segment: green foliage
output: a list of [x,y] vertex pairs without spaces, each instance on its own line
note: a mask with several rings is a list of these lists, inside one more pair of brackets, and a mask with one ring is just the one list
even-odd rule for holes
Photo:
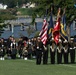
[[34,9],[32,8],[18,8],[17,12],[18,11],[21,12],[21,15],[27,15],[32,16],[33,12],[34,14]]
[[31,0],[0,0],[0,3],[7,4],[8,6],[8,8],[13,8],[17,6],[19,7],[23,5],[21,4],[24,4],[30,1]]
[[30,26],[28,26],[28,28],[26,30],[28,34],[28,38],[33,32],[34,34],[34,28]]
[[35,12],[33,13],[32,14],[32,25],[34,25],[35,21],[35,19],[37,16]]
[[[3,20],[10,20],[15,19],[17,18],[13,15],[9,14],[2,14],[4,15],[0,15],[0,18]],[[1,20],[0,19],[0,21],[1,21]]]
[[17,18],[13,15],[16,15],[17,10],[15,9],[7,9],[5,10],[0,10],[0,16],[1,20],[6,20],[13,19]]
[[35,13],[36,13],[41,16],[44,15],[46,15],[46,9],[48,9],[48,16],[50,14],[51,8],[52,6],[53,8],[53,14],[56,15],[57,15],[58,9],[60,7],[63,13],[63,9],[66,8],[66,12],[67,24],[68,26],[72,21],[72,19],[73,21],[76,16],[76,8],[74,6],[75,1],[73,0],[31,0],[31,1],[36,3],[38,6],[36,8]]
[[36,13],[40,16],[47,14],[46,13],[46,7],[47,9],[51,7],[50,6],[53,1],[51,0],[32,0],[33,3],[34,1],[37,5],[37,6],[35,10]]
[[3,27],[7,26],[6,25],[2,23],[0,23],[0,37],[1,35],[2,34],[4,30],[3,31]]
[[3,32],[3,30],[4,32],[3,27],[7,26],[4,24],[4,20],[9,20],[17,18],[12,14],[15,14],[15,9],[13,10],[14,9],[10,10],[12,9],[8,10],[9,9],[5,10],[0,10],[0,37]]
[[35,35],[34,36],[34,37],[38,37],[40,32],[41,31],[36,31]]

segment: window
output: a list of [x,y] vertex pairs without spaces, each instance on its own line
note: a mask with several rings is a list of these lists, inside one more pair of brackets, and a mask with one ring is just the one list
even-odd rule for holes
[[75,31],[76,29],[76,19],[75,21]]
[[73,23],[73,30],[76,30],[76,19]]

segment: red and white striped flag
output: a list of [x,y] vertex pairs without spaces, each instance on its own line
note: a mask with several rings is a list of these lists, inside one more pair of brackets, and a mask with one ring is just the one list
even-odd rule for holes
[[42,30],[41,30],[39,35],[41,40],[43,43],[45,45],[47,41],[47,36],[48,24],[45,18],[43,21],[43,23]]

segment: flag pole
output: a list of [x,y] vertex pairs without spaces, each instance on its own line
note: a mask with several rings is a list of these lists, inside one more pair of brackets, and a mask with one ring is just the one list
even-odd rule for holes
[[45,13],[46,20],[47,22],[47,18],[48,10],[46,5],[46,15]]
[[[54,14],[52,13],[53,11],[53,7],[51,5],[51,14]],[[51,36],[53,39],[53,27],[51,30],[52,36]],[[52,19],[53,19],[53,18],[52,17]]]
[[61,33],[60,36],[65,40],[66,40]]
[[[51,29],[52,34],[52,38],[53,38],[53,34],[52,30],[54,29]],[[52,5],[51,7],[51,15],[52,13]]]
[[[57,22],[59,18],[61,18],[60,12],[61,14],[61,8],[59,6],[57,17]],[[59,37],[60,35],[60,29],[59,31]],[[61,30],[61,27],[60,28]],[[60,40],[60,37],[59,38]],[[59,41],[59,40],[58,39],[58,41]]]

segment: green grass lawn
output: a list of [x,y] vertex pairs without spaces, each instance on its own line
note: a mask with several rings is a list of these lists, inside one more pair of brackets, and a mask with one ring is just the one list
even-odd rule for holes
[[35,64],[35,60],[29,60],[17,59],[15,60],[8,60],[0,61],[0,75],[76,75],[76,64],[62,64],[58,65],[58,64],[53,65],[49,63],[47,64],[49,65],[42,65],[44,64],[38,65]]

